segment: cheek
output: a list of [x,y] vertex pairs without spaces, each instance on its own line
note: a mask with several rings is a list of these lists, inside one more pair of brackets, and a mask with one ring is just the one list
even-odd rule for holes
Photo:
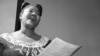
[[25,23],[27,21],[27,17],[24,13],[24,15],[22,15],[21,20],[21,22]]
[[42,18],[38,18],[37,23],[38,25],[39,23],[41,19]]
[[30,14],[27,12],[23,12],[22,17],[23,18],[28,18],[26,17]]
[[37,16],[37,20],[40,20],[40,16]]
[[38,24],[40,21],[40,17],[38,17],[37,22]]

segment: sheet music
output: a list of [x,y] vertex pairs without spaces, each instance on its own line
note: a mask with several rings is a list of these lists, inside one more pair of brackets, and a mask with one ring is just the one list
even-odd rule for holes
[[80,47],[80,46],[69,43],[68,43],[64,41],[59,38],[55,38],[44,50],[45,51],[41,52],[39,56],[70,56],[74,54]]

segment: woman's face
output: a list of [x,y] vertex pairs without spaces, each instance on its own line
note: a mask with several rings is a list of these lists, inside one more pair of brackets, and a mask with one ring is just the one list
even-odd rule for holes
[[40,13],[37,7],[30,5],[27,6],[27,7],[23,9],[23,12],[22,10],[20,17],[21,21],[21,25],[22,24],[25,26],[33,28],[37,26],[39,24],[40,18],[40,16],[41,18]]

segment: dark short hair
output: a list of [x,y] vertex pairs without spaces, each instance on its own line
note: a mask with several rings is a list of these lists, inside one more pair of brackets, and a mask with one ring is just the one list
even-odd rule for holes
[[[37,7],[40,13],[40,16],[42,16],[42,12],[43,10],[42,5],[38,4],[34,4],[33,6]],[[33,5],[27,2],[24,2],[21,7],[22,10],[29,5]]]

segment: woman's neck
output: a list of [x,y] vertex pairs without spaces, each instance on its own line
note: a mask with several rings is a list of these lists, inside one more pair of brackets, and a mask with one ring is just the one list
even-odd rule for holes
[[40,35],[36,34],[34,30],[23,28],[22,27],[19,31],[20,33],[31,38],[35,40],[39,40],[41,37]]
[[35,34],[34,30],[27,29],[23,28],[25,29],[20,29],[20,32],[27,35],[27,34],[31,34],[34,35]]

